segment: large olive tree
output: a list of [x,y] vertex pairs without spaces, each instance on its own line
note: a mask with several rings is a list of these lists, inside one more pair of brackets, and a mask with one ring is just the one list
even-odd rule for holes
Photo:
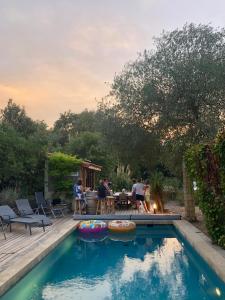
[[137,60],[126,65],[121,73],[115,76],[110,95],[113,100],[113,111],[126,123],[131,123],[146,130],[150,134],[158,134],[163,147],[166,151],[166,160],[173,156],[173,166],[175,166],[174,161],[181,160],[184,148],[189,144],[208,140],[215,136],[218,129],[224,123],[225,95],[225,33],[224,29],[219,30],[207,25],[186,24],[183,28],[168,32],[163,32],[161,36],[155,39],[155,49],[151,51],[146,51],[139,56]]
[[[120,120],[121,129],[116,132],[121,132],[125,125],[143,129],[146,133],[141,142],[139,134],[139,144],[144,145],[146,141],[146,134],[150,137],[157,136],[161,144],[161,152],[157,150],[158,158],[154,156],[157,161],[163,160],[166,165],[176,174],[182,174],[182,160],[185,148],[190,144],[208,141],[213,138],[220,127],[224,125],[225,101],[225,29],[215,29],[208,25],[201,25],[187,24],[181,29],[177,29],[170,32],[163,32],[159,38],[155,38],[155,48],[150,51],[145,51],[133,62],[126,64],[122,72],[115,76],[110,93],[111,103],[102,107],[110,116],[110,112]],[[158,144],[152,143],[151,147],[158,147]],[[113,140],[118,141],[116,134]],[[128,145],[131,137],[127,137]],[[126,150],[131,153],[132,148]]]

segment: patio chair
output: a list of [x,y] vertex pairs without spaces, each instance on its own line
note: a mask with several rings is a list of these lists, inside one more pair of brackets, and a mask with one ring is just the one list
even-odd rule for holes
[[64,216],[63,209],[64,208],[54,207],[52,206],[51,201],[52,200],[45,200],[43,192],[35,192],[35,197],[38,208],[38,212],[39,211],[41,210],[45,216],[51,214],[56,218],[58,216]]
[[5,240],[6,240],[6,235],[4,230],[4,226],[1,218],[0,217],[0,222],[3,235]]
[[44,215],[42,215],[38,214],[38,210],[37,208],[33,209],[31,207],[28,199],[17,199],[16,202],[17,208],[19,212],[22,217],[27,217],[37,219],[41,221],[43,221],[45,226],[52,225],[52,221],[47,217]]
[[26,228],[29,227],[30,236],[32,234],[31,227],[34,226],[38,226],[36,227],[42,226],[44,233],[45,231],[45,226],[43,220],[39,220],[34,218],[22,217],[18,217],[14,211],[7,205],[4,205],[0,206],[0,216],[3,223],[8,224],[6,225],[10,227],[10,233],[12,229],[12,224],[15,223],[24,224]]
[[122,192],[122,193],[119,194],[119,198],[117,202],[117,206],[122,209],[129,209],[130,204],[130,200],[129,202],[127,194]]

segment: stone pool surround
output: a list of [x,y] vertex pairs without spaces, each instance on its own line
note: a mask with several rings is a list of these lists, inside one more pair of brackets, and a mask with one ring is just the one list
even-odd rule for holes
[[[0,296],[3,294],[25,275],[38,263],[48,254],[62,241],[79,225],[79,221],[73,221],[72,219],[70,225],[55,232],[47,238],[43,237],[43,240],[39,240],[35,248],[32,252],[26,254],[25,257],[23,255],[19,255],[15,266],[12,266],[0,273]],[[195,227],[190,223],[184,220],[137,220],[135,224],[150,224],[173,225],[184,237],[192,246],[205,260],[211,267],[220,278],[225,282],[225,250],[223,250],[219,247],[212,244],[210,239],[203,233]]]

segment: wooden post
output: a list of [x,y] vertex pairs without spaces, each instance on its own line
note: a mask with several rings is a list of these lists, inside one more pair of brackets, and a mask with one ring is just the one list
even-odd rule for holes
[[186,167],[184,160],[183,161],[183,189],[184,195],[185,213],[185,218],[189,221],[191,222],[196,221],[195,207],[195,203],[192,191],[192,183],[188,175]]

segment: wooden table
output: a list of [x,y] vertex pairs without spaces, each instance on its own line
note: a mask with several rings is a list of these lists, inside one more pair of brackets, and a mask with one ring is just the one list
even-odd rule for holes
[[[119,195],[123,192],[116,192],[112,195],[115,197],[119,197]],[[126,192],[126,194],[125,192],[126,196],[130,198],[131,196],[132,198],[132,192]]]
[[[132,192],[126,192],[125,194],[127,198],[127,202],[126,200],[123,204],[128,210],[129,206],[129,205],[134,206],[134,204],[136,209],[136,203],[135,199],[133,202],[133,197]],[[119,202],[119,195],[123,193],[121,192],[117,192],[112,195],[115,197],[116,204],[117,203]]]

